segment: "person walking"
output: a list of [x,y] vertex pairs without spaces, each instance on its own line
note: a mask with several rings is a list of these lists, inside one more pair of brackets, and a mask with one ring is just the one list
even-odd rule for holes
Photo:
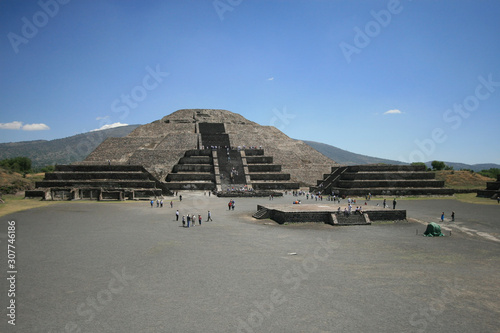
[[442,212],[441,217],[441,222],[444,222],[444,212]]
[[189,214],[187,214],[187,228],[191,227],[190,226],[190,220],[191,218]]
[[385,198],[383,201],[383,208],[385,209],[387,207],[387,203]]
[[209,209],[208,213],[207,222],[209,221],[213,221],[211,217],[211,212]]
[[393,209],[397,209],[396,208],[397,201],[396,198],[394,198],[393,203]]
[[192,220],[191,218],[192,222],[192,223],[193,228],[196,224],[196,218],[194,214],[192,216]]
[[170,207],[173,208],[173,201],[170,202]]
[[235,205],[235,202],[236,201],[232,200],[231,204],[231,208],[234,212]]
[[456,221],[455,220],[455,213],[453,210],[451,214],[452,222]]
[[202,217],[200,213],[198,216],[199,225],[201,225],[202,221]]
[[184,228],[186,223],[185,217],[184,214],[182,217],[182,224]]
[[153,208],[154,202],[153,198],[150,203],[151,204],[151,208]]
[[175,214],[176,216],[176,221],[180,220],[179,219],[179,212],[177,209]]

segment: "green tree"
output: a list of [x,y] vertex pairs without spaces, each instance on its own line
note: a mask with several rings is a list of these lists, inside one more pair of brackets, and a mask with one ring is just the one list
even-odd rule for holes
[[500,168],[492,168],[488,169],[482,170],[478,173],[486,177],[495,178],[495,180],[500,173]]
[[435,170],[437,171],[445,169],[446,166],[444,162],[434,160],[436,161],[432,161],[431,165],[433,170]]
[[16,157],[12,158],[6,159],[0,161],[0,166],[1,166],[10,171],[21,173],[27,173],[31,171],[32,163],[31,159],[30,159],[26,157]]

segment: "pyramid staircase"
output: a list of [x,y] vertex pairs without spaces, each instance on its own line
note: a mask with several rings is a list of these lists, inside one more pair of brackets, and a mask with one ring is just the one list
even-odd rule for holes
[[281,165],[273,163],[273,157],[264,155],[264,149],[247,149],[244,151],[246,164],[248,169],[248,176],[253,188],[257,190],[295,189],[300,187],[298,183],[290,181],[290,174],[282,172]]
[[165,180],[166,181],[165,185],[170,191],[187,190],[211,190],[215,189],[215,178],[212,151],[208,149],[202,150],[187,150],[184,155],[173,168],[171,173],[168,174]]

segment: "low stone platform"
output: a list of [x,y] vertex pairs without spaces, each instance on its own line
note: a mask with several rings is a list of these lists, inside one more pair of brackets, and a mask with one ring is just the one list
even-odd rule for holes
[[400,220],[406,220],[406,210],[395,210],[387,208],[377,207],[371,207],[367,210],[363,210],[363,215],[355,212],[353,207],[352,213],[348,216],[344,216],[344,209],[348,207],[346,205],[314,204],[293,204],[281,205],[267,204],[257,206],[257,211],[252,217],[259,219],[269,218],[280,224],[288,222],[296,223],[297,222],[320,222],[335,225],[369,225],[373,221],[382,221],[389,220],[393,221]]
[[442,196],[453,195],[455,191],[452,189],[444,188],[444,181],[436,180],[435,173],[426,171],[425,166],[421,165],[356,165],[354,166],[348,166],[332,167],[331,174],[323,174],[323,179],[317,181],[317,186],[309,188],[311,192],[320,192],[326,194],[330,194],[334,193],[341,196],[364,196],[370,193],[373,195],[392,195],[403,196],[426,195],[438,195]]
[[487,182],[487,188],[484,190],[477,191],[477,195],[478,197],[482,197],[494,199],[498,198],[500,195],[500,175],[497,176],[497,181],[491,182]]

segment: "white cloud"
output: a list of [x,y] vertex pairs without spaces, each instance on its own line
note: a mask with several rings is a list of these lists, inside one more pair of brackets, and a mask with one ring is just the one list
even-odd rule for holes
[[4,129],[17,130],[21,129],[22,125],[22,122],[16,121],[8,123],[0,123],[0,129]]
[[27,124],[22,126],[22,130],[27,131],[34,131],[45,130],[49,130],[50,128],[46,124],[40,123],[38,124]]
[[91,130],[90,132],[102,130],[113,128],[124,126],[128,126],[128,124],[124,124],[119,122],[116,123],[103,125],[103,126],[97,129]]
[[23,123],[19,121],[14,121],[10,123],[0,123],[0,129],[20,130],[29,131],[47,130],[51,129],[47,125],[42,123],[36,124],[29,124],[23,125]]
[[402,114],[403,112],[399,110],[395,109],[391,110],[389,110],[383,113],[384,115],[391,114]]
[[271,77],[266,80],[270,81],[273,81],[274,79],[274,77]]
[[102,120],[110,118],[108,117],[110,116],[105,116],[103,117],[97,117],[96,120]]

